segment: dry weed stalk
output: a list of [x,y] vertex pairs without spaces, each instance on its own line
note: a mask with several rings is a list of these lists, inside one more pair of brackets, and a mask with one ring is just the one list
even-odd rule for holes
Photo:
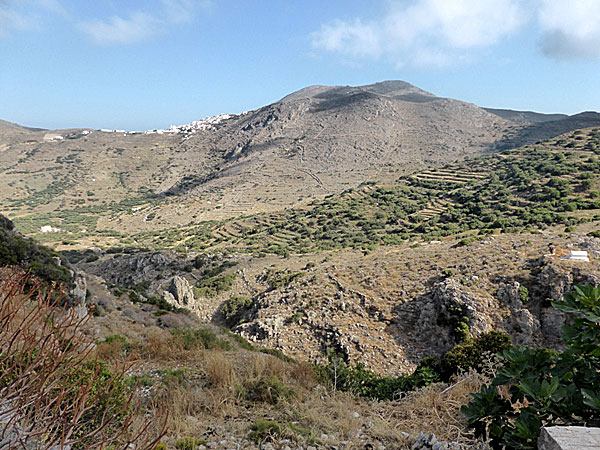
[[135,400],[135,389],[128,389],[125,383],[125,366],[114,372],[108,371],[102,364],[89,358],[94,346],[84,337],[83,328],[89,317],[78,318],[73,309],[67,310],[58,306],[62,293],[57,287],[47,287],[18,269],[2,268],[0,275],[0,447],[47,449],[53,447],[101,448],[110,445],[120,448],[153,449],[164,432],[164,425],[158,433],[151,429],[152,421],[148,419],[140,420],[138,415],[139,405]]

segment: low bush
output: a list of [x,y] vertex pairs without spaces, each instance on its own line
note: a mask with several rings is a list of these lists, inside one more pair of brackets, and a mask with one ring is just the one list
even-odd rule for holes
[[249,381],[238,387],[238,396],[246,401],[267,403],[275,405],[283,401],[287,401],[295,397],[295,392],[284,384],[277,376],[273,375],[268,378],[253,381]]
[[223,292],[228,291],[231,289],[236,278],[236,273],[230,273],[228,274],[221,274],[211,277],[200,279],[196,284],[193,289],[195,296],[200,297],[204,296],[207,297],[214,297]]
[[367,369],[361,363],[354,367],[347,366],[343,359],[337,355],[330,355],[328,365],[315,365],[315,374],[320,382],[325,383],[335,392],[337,390],[351,393],[359,396],[382,401],[389,400],[395,400],[404,392],[411,391],[439,380],[437,373],[429,367],[418,368],[414,373],[395,377],[383,377]]
[[185,350],[189,350],[203,348],[209,350],[219,349],[222,350],[231,350],[231,343],[226,340],[218,338],[216,334],[211,330],[202,328],[198,329],[186,328],[177,328],[170,331],[174,336],[180,339],[182,345]]
[[280,439],[282,436],[284,430],[284,426],[275,421],[260,419],[251,425],[250,430],[251,430],[248,436],[250,440],[258,444],[261,444],[267,441],[272,440]]
[[228,326],[233,327],[239,324],[241,320],[244,313],[251,307],[252,303],[252,299],[250,298],[237,295],[233,295],[226,301],[222,308],[221,312],[225,321]]
[[429,368],[439,375],[440,380],[446,382],[450,381],[451,377],[461,372],[466,372],[473,369],[479,372],[488,366],[495,355],[509,348],[511,344],[510,336],[505,333],[492,331],[481,335],[475,338],[470,338],[463,342],[453,347],[452,349],[438,357],[437,356],[426,358],[420,362],[418,368]]

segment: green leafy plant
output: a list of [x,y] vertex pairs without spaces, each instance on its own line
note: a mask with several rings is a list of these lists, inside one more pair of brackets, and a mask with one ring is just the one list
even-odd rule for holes
[[320,381],[329,385],[334,392],[338,390],[352,393],[359,396],[377,400],[394,400],[403,392],[411,391],[439,380],[439,375],[429,366],[420,367],[411,374],[394,377],[383,377],[369,370],[364,365],[359,364],[354,367],[349,367],[338,354],[329,354],[328,365],[315,365],[315,374]]
[[473,369],[479,372],[485,368],[486,366],[495,355],[509,348],[512,343],[508,334],[500,332],[492,331],[481,335],[475,338],[469,338],[463,342],[453,347],[452,349],[438,357],[430,357],[423,360],[419,364],[418,368],[430,367],[435,373],[439,374],[441,381],[448,382],[452,376],[457,374],[462,371],[466,371]]
[[502,352],[504,363],[491,384],[482,386],[481,391],[472,395],[472,401],[460,409],[477,436],[490,440],[494,448],[535,449],[541,426],[555,424],[593,426],[600,426],[600,374],[598,370],[600,362],[600,289],[589,286],[575,286],[572,292],[562,302],[552,302],[556,309],[573,314],[572,323],[563,327],[563,338],[567,348],[561,352],[541,348],[515,347]]

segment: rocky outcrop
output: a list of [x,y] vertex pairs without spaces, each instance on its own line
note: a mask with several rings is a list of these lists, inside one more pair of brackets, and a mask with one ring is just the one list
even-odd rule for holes
[[72,300],[74,304],[79,305],[84,305],[86,301],[87,291],[87,282],[85,276],[79,272],[75,272],[73,279],[73,283],[72,287],[69,292],[69,296]]
[[435,284],[430,293],[423,296],[415,307],[418,307],[416,319],[411,323],[420,339],[425,340],[434,352],[441,352],[447,350],[457,343],[458,339],[456,328],[462,323],[467,324],[472,335],[478,335],[496,328],[497,324],[502,321],[502,313],[506,314],[506,309],[501,307],[493,297],[484,292],[474,292],[462,285],[458,280],[449,278]]
[[179,308],[183,307],[190,308],[194,307],[196,303],[193,291],[190,285],[186,279],[180,276],[172,277],[167,291],[163,292],[163,298],[174,306]]
[[181,265],[176,256],[168,252],[161,252],[147,253],[117,255],[113,255],[99,260],[90,264],[84,265],[85,270],[93,274],[101,277],[112,284],[125,287],[131,287],[148,280],[153,281],[158,278],[162,278]]
[[[600,278],[597,273],[592,273],[588,264],[560,262],[551,257],[543,257],[538,261],[539,271],[535,279],[538,290],[537,295],[541,301],[540,309],[538,315],[540,322],[541,332],[544,337],[545,345],[556,347],[562,345],[561,332],[565,319],[565,315],[551,306],[551,301],[562,301],[565,295],[569,293],[576,284],[597,286],[600,282]],[[578,247],[589,249],[593,256],[597,245],[596,240],[585,240],[579,243]]]
[[523,305],[523,296],[521,284],[517,281],[505,281],[500,283],[496,295],[500,303],[508,307],[510,311],[510,315],[504,322],[503,327],[513,338],[515,344],[523,345],[530,344],[537,339],[537,334],[540,328],[540,321]]

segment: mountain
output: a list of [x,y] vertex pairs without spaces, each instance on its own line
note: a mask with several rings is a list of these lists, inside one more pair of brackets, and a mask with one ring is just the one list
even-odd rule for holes
[[554,121],[568,118],[569,116],[565,114],[547,114],[530,111],[521,111],[506,109],[484,108],[488,112],[492,113],[511,121],[529,123],[536,123]]
[[[389,182],[414,171],[536,142],[578,128],[600,125],[600,114],[589,113],[543,121],[529,113],[521,113],[519,121],[512,120],[517,113],[502,116],[469,103],[436,96],[403,81],[387,81],[363,86],[313,86],[297,91],[270,105],[238,115],[222,115],[167,130],[136,132],[101,130],[20,130],[16,136],[11,126],[0,129],[0,182],[5,188],[0,207],[13,216],[27,215],[26,233],[38,233],[42,226],[53,224],[76,241],[96,244],[114,242],[112,234],[144,230],[149,232],[256,213],[282,211],[373,181]],[[87,238],[97,231],[104,233],[102,237]]]
[[[310,86],[257,110],[237,115],[221,115],[162,130],[139,132],[82,129],[34,130],[3,122],[0,128],[0,213],[0,258],[0,264],[19,264],[49,281],[65,278],[78,296],[77,314],[92,312],[84,332],[95,344],[92,356],[106,362],[108,368],[139,360],[128,380],[143,392],[144,415],[161,411],[154,405],[168,405],[168,435],[159,447],[270,447],[421,448],[445,445],[435,439],[475,444],[458,409],[489,380],[488,370],[499,363],[491,356],[510,343],[553,348],[564,346],[559,331],[571,318],[550,304],[563,301],[576,285],[600,285],[600,119],[597,113],[547,116],[530,112],[487,110],[469,103],[439,97],[404,82],[391,81],[362,86]],[[569,259],[571,250],[586,251],[591,261]]]

